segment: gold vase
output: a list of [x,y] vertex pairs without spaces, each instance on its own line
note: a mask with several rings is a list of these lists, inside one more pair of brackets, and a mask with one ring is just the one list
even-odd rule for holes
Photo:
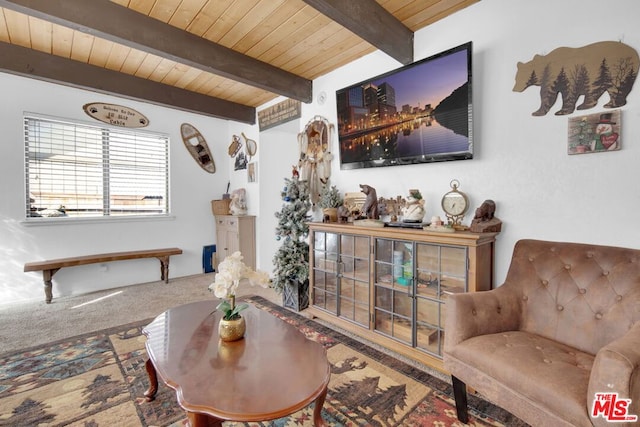
[[239,318],[232,320],[225,320],[223,317],[220,321],[218,327],[218,331],[220,340],[227,342],[236,341],[243,338],[246,330],[246,326],[245,319],[240,316]]

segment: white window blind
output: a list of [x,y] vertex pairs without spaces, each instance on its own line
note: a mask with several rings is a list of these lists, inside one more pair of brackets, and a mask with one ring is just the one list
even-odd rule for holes
[[26,183],[26,217],[32,220],[45,217],[100,217],[140,215],[165,215],[169,213],[169,157],[168,152],[169,140],[166,135],[119,129],[28,116],[24,118]]

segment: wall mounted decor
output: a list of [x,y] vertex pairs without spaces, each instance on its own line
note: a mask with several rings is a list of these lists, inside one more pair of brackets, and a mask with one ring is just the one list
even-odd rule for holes
[[471,159],[473,155],[472,130],[472,92],[471,85],[472,63],[472,42],[462,45],[390,72],[339,90],[336,94],[341,169],[348,169],[425,163],[441,161]]
[[257,151],[257,144],[255,140],[247,138],[243,131],[241,134],[245,141],[246,152],[248,160],[249,162],[256,153]]
[[[532,113],[533,117],[546,115],[560,94],[562,99],[562,108],[554,114],[559,115],[571,114],[576,109],[581,110],[593,108],[603,94],[607,93],[610,99],[604,108],[617,108],[625,105],[627,96],[630,92],[638,73],[640,61],[637,51],[624,43],[612,41],[604,41],[577,48],[563,47],[555,49],[546,55],[535,55],[531,61],[517,64],[517,70],[513,92],[522,92],[530,86],[540,86],[541,107]],[[583,96],[582,103],[576,107],[577,102]]]
[[255,162],[248,163],[247,168],[247,180],[249,183],[253,183],[257,182],[257,162],[253,161]]
[[228,149],[228,153],[230,157],[235,157],[240,151],[242,147],[242,143],[237,135],[233,135],[232,137],[232,141],[229,146]]
[[621,137],[620,133],[621,125],[621,114],[620,109],[605,113],[588,115],[577,117],[573,117],[569,119],[568,133],[568,154],[579,154],[620,150],[621,146]]
[[210,150],[205,139],[199,131],[192,125],[188,123],[183,123],[181,126],[181,135],[185,146],[196,162],[201,168],[210,173],[215,173],[216,169],[214,161]]
[[334,127],[326,118],[319,116],[315,116],[306,126],[303,132],[298,134],[298,139],[300,155],[298,166],[300,179],[308,182],[310,199],[311,203],[315,205],[318,201],[322,186],[328,182],[331,174],[331,163],[333,156],[330,150],[332,143],[332,135]]
[[234,166],[234,170],[243,170],[247,169],[247,160],[246,156],[244,152],[239,152],[236,157],[235,159]]
[[102,122],[117,126],[131,128],[147,127],[150,121],[142,113],[130,108],[118,105],[99,102],[84,104],[83,109],[87,115]]
[[258,116],[259,130],[262,131],[301,117],[301,102],[297,100],[289,99],[286,100],[266,108],[257,112]]

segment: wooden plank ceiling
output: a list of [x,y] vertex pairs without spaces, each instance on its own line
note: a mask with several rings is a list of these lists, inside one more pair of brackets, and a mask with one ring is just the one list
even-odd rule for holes
[[0,0],[0,71],[8,72],[144,101],[240,122],[255,123],[255,108],[281,95],[306,102],[312,102],[312,80],[378,49],[398,60],[399,66],[413,62],[413,32],[480,0],[82,0]]

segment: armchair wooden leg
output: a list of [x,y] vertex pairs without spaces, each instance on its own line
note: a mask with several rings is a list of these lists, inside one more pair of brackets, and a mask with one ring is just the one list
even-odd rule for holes
[[456,377],[452,375],[452,382],[456,407],[457,416],[458,420],[463,423],[468,424],[469,419],[468,415],[467,402],[467,397],[466,384],[460,380]]

